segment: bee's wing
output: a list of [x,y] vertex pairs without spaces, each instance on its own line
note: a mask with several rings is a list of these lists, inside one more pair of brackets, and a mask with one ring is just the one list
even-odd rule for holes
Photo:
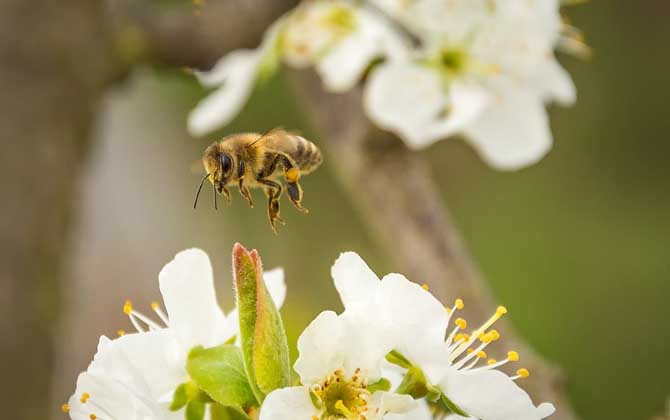
[[295,135],[298,136],[300,135],[298,131],[293,130],[289,131],[280,126],[271,129],[265,133],[259,136],[260,137],[248,145],[249,147],[253,147],[258,145],[262,142],[272,139],[277,139],[278,137]]

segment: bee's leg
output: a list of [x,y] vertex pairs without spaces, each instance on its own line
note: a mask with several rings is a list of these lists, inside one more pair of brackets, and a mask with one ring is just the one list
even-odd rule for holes
[[302,207],[301,203],[303,195],[303,190],[299,183],[300,175],[300,171],[292,161],[286,156],[282,156],[282,163],[284,167],[284,174],[287,185],[287,192],[290,200],[298,210],[304,213],[308,213],[308,209]]
[[244,179],[242,177],[239,181],[239,188],[240,192],[245,199],[247,200],[250,207],[253,208],[254,206],[252,198],[250,192],[244,183]]
[[265,193],[268,198],[268,216],[273,230],[277,235],[276,223],[277,221],[284,225],[285,223],[280,216],[280,211],[279,198],[282,193],[282,187],[280,184],[270,180],[264,179],[258,179],[257,181],[265,185]]
[[222,192],[225,198],[227,204],[230,204],[232,200],[231,198],[231,194],[228,188],[224,186],[223,188],[222,186]]

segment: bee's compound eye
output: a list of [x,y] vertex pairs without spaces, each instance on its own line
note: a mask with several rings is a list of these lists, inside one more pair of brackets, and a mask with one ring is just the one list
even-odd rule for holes
[[227,154],[223,153],[221,156],[221,164],[223,173],[225,174],[231,171],[232,167],[232,161],[231,157]]

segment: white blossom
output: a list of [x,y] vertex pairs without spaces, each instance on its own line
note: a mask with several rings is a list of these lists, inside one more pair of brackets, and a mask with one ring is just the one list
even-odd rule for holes
[[467,322],[460,317],[455,320],[453,330],[449,326],[453,313],[463,308],[463,300],[457,299],[451,309],[447,309],[424,288],[397,274],[390,274],[380,280],[356,253],[344,253],[336,262],[332,270],[335,284],[345,307],[344,316],[367,313],[368,322],[377,325],[376,330],[389,334],[386,330],[390,326],[394,350],[422,370],[430,384],[438,388],[454,403],[468,414],[482,420],[541,420],[555,411],[551,404],[545,403],[535,406],[527,394],[514,381],[528,375],[527,369],[519,369],[516,376],[510,377],[495,368],[519,360],[519,354],[511,350],[505,359],[498,361],[490,359],[481,367],[479,362],[488,358],[484,350],[488,344],[499,339],[501,335],[490,327],[508,310],[501,306],[489,320],[468,334],[466,330]]
[[314,66],[328,91],[343,92],[355,86],[371,62],[378,57],[400,58],[406,54],[405,42],[384,19],[351,1],[341,0],[317,0],[304,2],[281,18],[269,28],[260,47],[254,50],[236,50],[223,57],[210,72],[195,72],[199,80],[205,87],[219,86],[191,112],[188,122],[189,131],[195,135],[203,135],[229,123],[242,109],[262,73],[273,69],[280,61],[295,69]]
[[[137,332],[131,333],[119,332],[120,337],[113,340],[101,336],[96,355],[86,371],[80,374],[75,392],[64,407],[73,420],[91,420],[91,415],[104,420],[152,420],[183,418],[183,413],[173,413],[168,410],[175,390],[181,384],[189,380],[185,367],[187,354],[194,346],[212,347],[239,338],[237,308],[225,315],[217,303],[211,264],[206,253],[198,249],[190,249],[181,252],[161,270],[158,279],[165,306],[165,313],[155,301],[151,306],[160,321],[155,320],[134,309],[130,300],[125,303],[124,310]],[[264,273],[264,281],[277,307],[281,307],[286,296],[286,288],[282,269],[275,269]]]
[[457,134],[463,134],[490,165],[499,169],[517,169],[536,162],[551,149],[552,138],[545,107],[546,103],[553,101],[566,105],[574,103],[576,93],[569,76],[558,63],[553,52],[560,39],[562,26],[558,2],[554,0],[509,0],[505,1],[473,0],[374,0],[376,4],[404,25],[420,39],[421,45],[410,60],[390,60],[373,72],[366,87],[365,110],[377,124],[398,134],[413,148],[423,148],[438,140]]
[[304,330],[298,341],[299,356],[293,368],[299,374],[302,385],[276,390],[269,394],[261,407],[260,420],[286,420],[319,418],[325,420],[332,420],[344,418],[351,420],[376,420],[393,418],[386,413],[405,413],[415,408],[415,402],[411,397],[383,391],[370,392],[368,386],[380,379],[381,365],[385,355],[391,348],[387,329],[378,329],[369,324],[368,318],[348,315],[338,315],[331,311],[324,311]]

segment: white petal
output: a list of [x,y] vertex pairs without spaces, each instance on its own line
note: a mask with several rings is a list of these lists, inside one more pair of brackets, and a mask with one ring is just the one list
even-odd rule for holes
[[186,357],[173,335],[168,329],[135,334],[127,334],[115,340],[114,344],[145,382],[155,401],[171,401],[173,393],[177,386],[187,380],[188,376],[185,370]]
[[294,366],[295,371],[299,374],[303,384],[312,384],[320,381],[337,369],[342,367],[344,363],[344,354],[340,351],[345,335],[344,325],[335,313],[331,311],[323,311],[308,326],[299,337],[297,345],[299,354]]
[[196,345],[210,347],[219,344],[223,338],[216,335],[225,319],[217,301],[214,286],[212,268],[207,254],[198,249],[190,249],[181,252],[160,271],[159,278],[160,288],[168,314],[170,327],[175,333],[186,352]]
[[515,170],[536,163],[546,155],[552,146],[552,137],[547,116],[542,99],[539,95],[526,91],[518,91],[502,96],[489,106],[483,115],[473,124],[464,130],[470,142],[488,164],[497,169],[504,170]]
[[317,71],[323,80],[326,89],[335,92],[343,92],[352,88],[358,82],[369,65],[376,58],[386,56],[396,58],[406,57],[408,53],[405,41],[399,36],[387,22],[364,10],[356,10],[357,30],[339,42],[317,63]]
[[206,134],[229,123],[241,110],[250,96],[255,84],[257,71],[262,55],[261,50],[239,50],[230,53],[221,60],[210,73],[198,73],[199,80],[206,85],[224,84],[200,102],[190,114],[188,120],[188,128],[191,135],[200,136]]
[[504,373],[495,370],[491,370],[475,373],[461,373],[452,369],[441,384],[443,392],[456,404],[473,417],[485,420],[540,420],[553,413],[553,405],[545,403],[536,408],[527,393],[522,389]]
[[538,90],[543,93],[545,102],[555,101],[564,106],[572,106],[576,101],[576,88],[569,74],[554,57],[547,60],[545,64],[541,66],[533,82]]
[[264,282],[277,308],[280,309],[284,303],[287,291],[284,276],[284,272],[283,268],[276,268],[263,273]]
[[311,420],[314,416],[318,417],[320,413],[316,409],[312,403],[309,396],[309,388],[305,386],[293,387],[278,389],[270,393],[265,399],[261,408],[259,420],[294,420],[298,419]]
[[415,408],[417,405],[414,399],[408,395],[402,395],[391,392],[385,392],[381,391],[373,394],[369,404],[369,409],[366,415],[366,420],[376,420],[387,419],[386,413],[406,413]]
[[436,72],[426,67],[406,62],[391,62],[380,66],[370,74],[364,93],[364,105],[366,112],[372,121],[380,127],[397,133],[409,146],[420,146],[425,144],[425,126],[433,121],[445,110],[446,102],[442,81]]
[[390,413],[384,416],[384,420],[432,420],[433,418],[432,414],[428,405],[424,400],[418,401],[413,409],[405,413]]
[[368,303],[380,285],[379,279],[376,275],[359,255],[353,252],[346,252],[341,254],[332,267],[331,272],[335,285],[343,304],[347,310],[355,311],[358,310],[367,310]]

